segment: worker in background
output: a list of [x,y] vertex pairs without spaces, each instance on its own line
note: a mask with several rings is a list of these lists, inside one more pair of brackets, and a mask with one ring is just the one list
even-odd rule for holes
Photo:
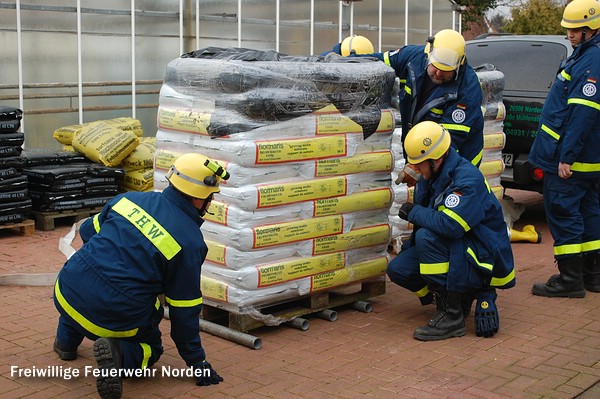
[[529,161],[544,171],[543,189],[544,205],[548,225],[554,240],[554,255],[559,273],[550,277],[548,282],[533,284],[532,294],[549,297],[584,297],[587,291],[600,292],[600,212],[598,197],[600,173],[600,153],[597,148],[600,141],[600,92],[598,82],[600,78],[600,3],[595,0],[574,0],[565,7],[561,24],[567,31],[567,36],[574,49],[573,54],[562,63],[542,109],[538,131],[529,155]]
[[332,50],[322,53],[321,56],[325,56],[330,53],[335,53],[344,56],[348,56],[358,54],[369,54],[374,52],[374,48],[370,40],[364,36],[358,35],[352,35],[345,38],[342,42],[335,45]]
[[408,45],[396,50],[379,53],[371,53],[357,52],[355,56],[365,56],[376,57],[394,69],[401,85],[399,95],[402,130],[402,142],[410,129],[420,121],[432,121],[442,124],[452,135],[452,146],[463,157],[478,167],[481,162],[483,153],[483,132],[484,122],[482,108],[482,90],[476,73],[467,61],[465,51],[465,41],[460,33],[450,29],[440,31],[428,39],[426,45]]
[[163,353],[159,324],[163,316],[163,309],[156,296],[162,295],[169,306],[172,338],[180,355],[193,372],[197,385],[218,384],[222,379],[207,361],[199,333],[199,316],[202,305],[202,295],[200,286],[201,268],[208,250],[200,230],[204,215],[211,202],[214,193],[219,192],[219,183],[230,176],[221,166],[199,154],[191,153],[180,156],[171,167],[167,175],[169,186],[162,192],[130,192],[116,196],[95,216],[82,224],[80,234],[84,244],[66,263],[58,275],[54,292],[55,305],[60,314],[54,348],[62,360],[73,360],[77,358],[77,349],[84,337],[94,340],[93,351],[100,370],[116,369],[115,375],[105,376],[105,371],[97,380],[97,390],[102,398],[120,398],[122,394],[122,378],[128,370],[142,370],[152,366]]
[[415,185],[414,203],[406,202],[400,208],[399,217],[412,223],[414,227],[410,239],[404,243],[402,250],[389,264],[387,274],[393,282],[413,292],[428,287],[435,297],[436,313],[426,326],[416,328],[414,338],[425,341],[438,340],[465,335],[465,317],[469,314],[471,305],[470,293],[477,292],[475,323],[477,336],[491,337],[499,330],[499,323],[495,288],[512,288],[515,284],[515,276],[513,255],[501,206],[479,169],[452,149],[450,132],[440,124],[430,121],[424,121],[413,126],[406,136],[404,144],[407,162],[415,167],[422,176]]

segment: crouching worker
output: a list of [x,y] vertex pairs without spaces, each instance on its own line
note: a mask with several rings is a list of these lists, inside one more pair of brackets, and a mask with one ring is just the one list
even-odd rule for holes
[[[199,154],[183,154],[172,165],[167,175],[169,186],[162,192],[130,192],[119,195],[106,204],[102,211],[82,224],[80,234],[84,244],[66,263],[58,275],[54,291],[54,303],[60,314],[54,348],[62,360],[77,359],[77,349],[84,337],[94,340],[93,350],[98,369],[97,389],[101,398],[122,398],[122,377],[132,375],[155,375],[138,373],[154,364],[163,353],[159,324],[164,315],[157,296],[163,294],[169,309],[172,338],[182,359],[193,369],[196,385],[218,384],[222,379],[207,362],[199,332],[199,315],[202,305],[202,295],[200,287],[201,268],[208,250],[200,230],[204,215],[211,202],[214,193],[218,193],[220,180],[229,178],[228,173],[216,163]],[[101,370],[117,369],[111,373]]]
[[475,317],[476,332],[478,336],[491,337],[499,330],[499,319],[495,303],[496,295],[495,288],[509,288],[515,286],[515,277],[513,255],[501,206],[478,168],[451,149],[449,132],[436,122],[427,121],[416,124],[408,133],[404,143],[407,162],[413,165],[422,176],[415,185],[414,203],[403,203],[398,216],[414,224],[412,235],[388,267],[387,274],[393,282],[411,291],[422,299],[428,291],[435,299],[436,313],[426,326],[417,328],[414,332],[414,337],[419,340],[430,341],[462,336],[466,334],[465,319],[469,314],[473,298],[477,298]]

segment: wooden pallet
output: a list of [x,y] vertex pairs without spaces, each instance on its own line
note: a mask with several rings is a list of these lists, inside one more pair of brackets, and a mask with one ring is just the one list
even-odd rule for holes
[[[259,309],[262,314],[271,316],[285,320],[309,315],[337,307],[350,304],[377,296],[385,294],[385,282],[384,280],[362,282],[347,288],[358,286],[358,291],[347,293],[342,293],[343,289],[320,292],[293,300],[270,306]],[[202,318],[209,321],[224,325],[230,329],[242,332],[247,332],[254,329],[265,326],[263,322],[249,315],[226,310],[217,306],[213,306],[205,300],[202,313]]]
[[34,220],[28,219],[24,219],[22,222],[16,223],[0,224],[0,230],[5,230],[10,229],[14,231],[18,231],[19,234],[25,236],[32,236],[35,232],[35,224]]
[[102,210],[102,207],[96,207],[94,208],[90,208],[61,211],[50,211],[46,212],[36,211],[31,211],[32,217],[34,216],[36,228],[43,231],[50,231],[55,229],[55,219],[71,219],[68,223],[74,223],[80,220],[98,213]]

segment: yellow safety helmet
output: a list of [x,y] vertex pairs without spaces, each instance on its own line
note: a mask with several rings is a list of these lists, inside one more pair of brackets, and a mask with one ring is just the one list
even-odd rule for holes
[[593,30],[600,29],[600,3],[595,0],[572,0],[565,8],[563,14],[563,18],[561,22],[561,26],[568,29],[588,27]]
[[429,58],[429,64],[433,64],[436,68],[442,71],[458,71],[460,67],[465,61],[465,41],[462,35],[458,32],[451,29],[445,29],[440,31],[428,39],[425,48],[425,53],[427,53]]
[[227,180],[229,176],[228,172],[221,166],[217,163],[198,153],[188,153],[177,158],[166,175],[168,181],[179,191],[194,198],[203,199],[208,197],[212,194],[220,191],[219,184],[221,180]]
[[444,127],[437,123],[432,121],[423,121],[413,126],[408,133],[404,141],[404,148],[409,164],[417,164],[427,160],[436,160],[440,158],[450,149],[451,137],[448,131]]
[[363,36],[357,35],[352,35],[354,36],[349,36],[344,39],[341,44],[341,56],[348,56],[352,54],[369,54],[374,53],[374,49],[372,44],[370,40]]

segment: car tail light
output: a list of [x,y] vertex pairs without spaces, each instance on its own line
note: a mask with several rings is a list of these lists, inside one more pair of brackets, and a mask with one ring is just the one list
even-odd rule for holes
[[544,172],[539,168],[533,168],[532,173],[532,175],[535,180],[539,181],[543,180],[544,174]]

